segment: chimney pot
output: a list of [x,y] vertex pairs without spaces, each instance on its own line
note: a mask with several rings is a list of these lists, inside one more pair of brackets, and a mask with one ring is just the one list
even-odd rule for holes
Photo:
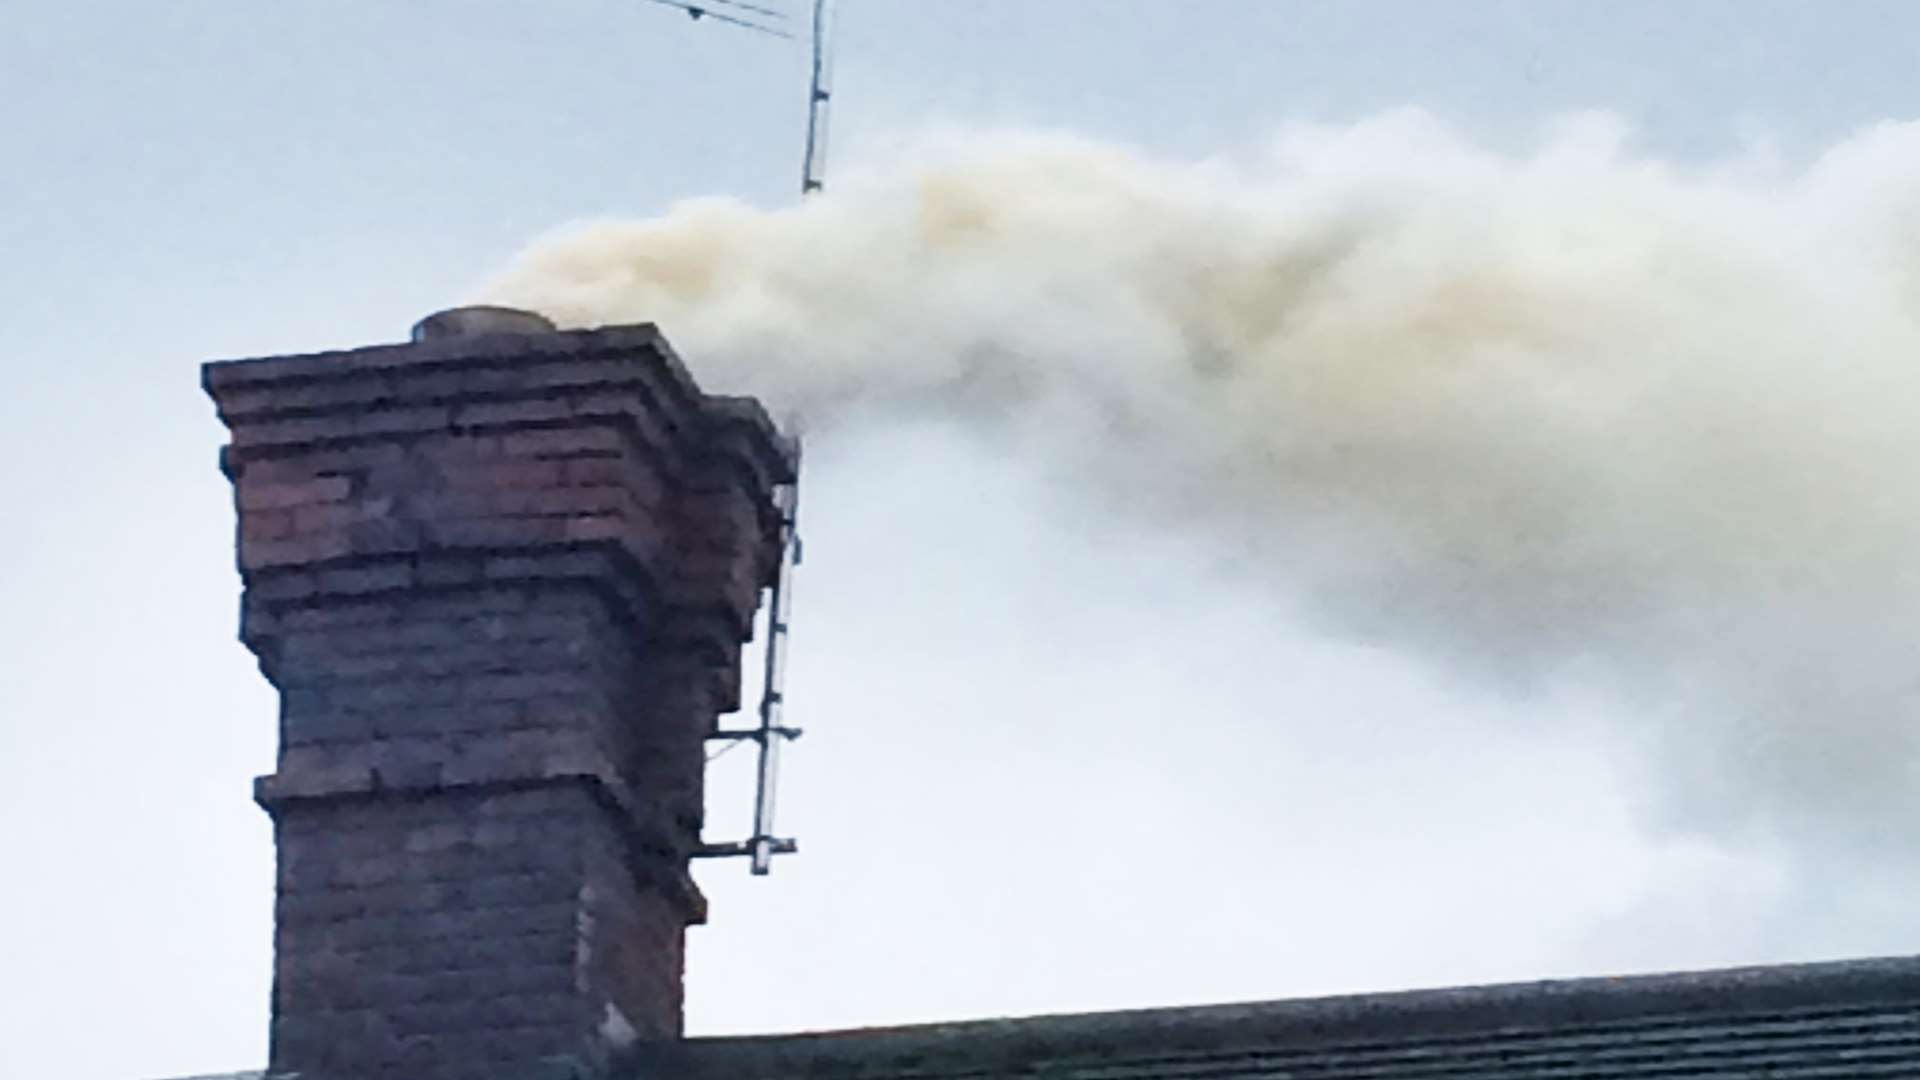
[[473,305],[446,309],[423,318],[412,327],[411,340],[415,343],[453,338],[497,334],[541,334],[554,332],[557,328],[549,319],[535,312],[501,306]]

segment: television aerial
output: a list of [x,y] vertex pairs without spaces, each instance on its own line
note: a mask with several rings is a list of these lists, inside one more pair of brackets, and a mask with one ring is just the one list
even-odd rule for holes
[[[814,194],[824,189],[827,150],[828,112],[831,99],[831,0],[812,0],[810,39],[811,62],[808,95],[808,114],[800,189],[803,196]],[[778,9],[741,0],[649,0],[684,12],[693,20],[710,19],[772,37],[790,40],[796,35],[784,27],[790,16]]]

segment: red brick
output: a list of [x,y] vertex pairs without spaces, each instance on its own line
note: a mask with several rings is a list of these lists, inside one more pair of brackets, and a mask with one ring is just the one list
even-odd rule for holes
[[272,566],[306,564],[344,557],[352,553],[351,543],[346,536],[335,533],[321,533],[284,540],[269,541],[249,539],[243,535],[240,539],[240,561],[243,569],[254,569]]
[[582,516],[565,519],[565,536],[568,540],[585,542],[626,539],[628,530],[625,520],[616,516]]
[[255,541],[270,541],[287,539],[295,534],[295,516],[292,510],[254,510],[242,514],[240,520],[240,532],[243,539]]
[[601,426],[590,427],[543,429],[516,432],[501,436],[502,449],[510,455],[544,458],[559,458],[591,454],[613,455],[625,450],[625,441],[616,430]]
[[490,499],[491,507],[496,512],[508,515],[626,514],[633,509],[631,497],[622,488],[602,487],[560,487],[505,489],[495,492]]
[[564,419],[572,415],[565,401],[535,398],[500,401],[472,402],[461,405],[453,412],[453,423],[464,426],[473,426],[534,423]]
[[232,429],[233,445],[238,448],[294,445],[344,437],[352,433],[352,420],[350,416],[320,416],[257,422],[242,422]]
[[293,531],[298,534],[308,534],[342,528],[362,519],[364,515],[359,507],[344,503],[329,503],[331,504],[301,506],[293,510]]
[[306,480],[275,483],[265,482],[250,482],[250,478],[243,473],[242,480],[237,489],[238,502],[241,510],[268,510],[339,501],[347,497],[350,487],[348,479],[338,476],[321,476]]
[[423,445],[423,451],[437,459],[448,461],[474,461],[500,458],[504,452],[501,436],[490,434],[455,434],[449,433],[434,438]]
[[557,486],[564,481],[566,463],[555,461],[503,458],[482,463],[447,465],[441,470],[451,486],[460,490],[492,490],[504,488],[533,488]]
[[400,409],[378,409],[354,415],[350,428],[351,434],[358,437],[446,429],[450,424],[451,409],[445,405]]

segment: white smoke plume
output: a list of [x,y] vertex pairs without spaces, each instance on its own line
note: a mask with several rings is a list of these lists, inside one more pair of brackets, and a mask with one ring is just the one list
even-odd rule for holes
[[688,202],[653,220],[584,224],[538,242],[485,290],[487,300],[537,309],[568,325],[657,320],[709,384],[757,394],[819,429],[888,410],[932,410],[990,428],[1130,524],[1193,532],[1297,619],[1427,657],[1500,692],[1547,695],[1560,684],[1603,689],[1616,699],[1639,770],[1657,783],[1663,824],[1728,840],[1889,852],[1920,830],[1920,488],[1911,477],[1920,443],[1920,125],[1884,124],[1791,168],[1760,154],[1705,167],[1636,156],[1622,126],[1602,116],[1573,120],[1533,153],[1483,150],[1419,114],[1395,114],[1347,128],[1294,128],[1250,160],[1172,163],[1083,139],[1001,133],[945,138],[869,168],[805,205],[766,210],[719,199]]

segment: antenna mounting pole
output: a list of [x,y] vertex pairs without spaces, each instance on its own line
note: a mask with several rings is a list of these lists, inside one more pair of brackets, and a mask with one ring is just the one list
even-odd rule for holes
[[828,130],[828,114],[831,97],[831,53],[830,24],[832,15],[831,0],[814,0],[812,18],[811,43],[811,72],[808,108],[808,118],[801,190],[803,197],[819,191],[824,188]]
[[780,515],[780,560],[769,591],[763,689],[757,727],[716,730],[709,739],[754,742],[759,744],[752,835],[744,841],[703,845],[693,853],[700,857],[748,856],[753,875],[767,875],[774,855],[797,852],[797,842],[774,834],[774,808],[780,744],[800,737],[803,731],[783,724],[784,698],[783,691],[793,572],[801,560],[803,549],[797,530],[799,442],[793,441],[794,481],[775,490],[776,507]]

